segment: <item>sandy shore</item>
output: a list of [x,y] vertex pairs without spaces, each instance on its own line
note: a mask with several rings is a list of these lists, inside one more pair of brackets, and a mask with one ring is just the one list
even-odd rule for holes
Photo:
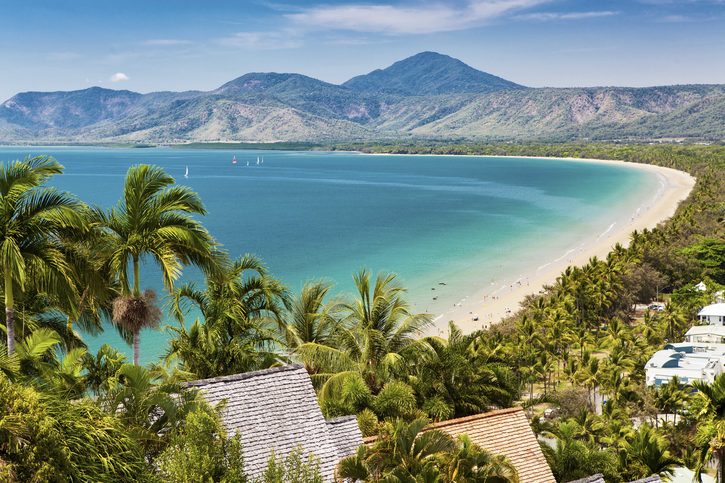
[[572,248],[552,259],[550,254],[542,254],[542,259],[527,270],[508,280],[497,280],[495,284],[481,287],[470,294],[459,294],[466,297],[448,311],[434,315],[435,325],[428,330],[426,335],[446,335],[448,321],[454,321],[466,332],[486,327],[517,311],[521,302],[527,295],[539,292],[543,286],[552,284],[561,273],[570,265],[578,266],[586,264],[591,256],[605,257],[617,242],[627,247],[632,231],[655,227],[660,223],[673,215],[679,203],[687,197],[695,184],[695,179],[687,173],[668,168],[635,163],[587,159],[570,159],[571,161],[626,165],[631,168],[651,172],[659,178],[659,189],[639,207],[635,207],[631,213],[615,221],[605,232],[594,234],[585,239],[578,238],[570,240]]

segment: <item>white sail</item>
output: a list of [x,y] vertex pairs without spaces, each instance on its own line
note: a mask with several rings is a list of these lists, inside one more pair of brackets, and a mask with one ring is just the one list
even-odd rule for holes
[[186,166],[185,171],[184,177],[187,178],[188,178],[189,172],[188,166]]

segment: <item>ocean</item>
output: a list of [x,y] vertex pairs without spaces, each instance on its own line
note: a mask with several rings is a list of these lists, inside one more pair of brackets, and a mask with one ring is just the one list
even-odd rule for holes
[[[81,147],[0,147],[0,160],[7,161],[37,154],[53,155],[65,168],[65,173],[54,178],[51,185],[73,192],[88,203],[110,208],[120,198],[124,175],[131,164],[150,163],[163,167],[181,184],[189,185],[201,195],[208,211],[202,222],[232,256],[251,253],[261,257],[271,272],[285,283],[292,292],[298,292],[305,281],[322,279],[334,283],[337,294],[351,294],[353,273],[362,268],[397,273],[416,309],[436,315],[482,286],[516,279],[524,270],[562,256],[586,239],[608,231],[615,220],[635,210],[657,191],[657,176],[625,166],[547,159],[456,156],[391,156],[338,152],[245,151],[164,148],[124,149]],[[151,363],[165,352],[168,333],[160,330],[142,333],[142,361]],[[110,327],[101,336],[85,338],[92,352],[107,342],[129,354],[131,350]],[[147,264],[142,271],[142,285],[163,292],[159,270]],[[202,281],[198,272],[190,268],[179,281]]]

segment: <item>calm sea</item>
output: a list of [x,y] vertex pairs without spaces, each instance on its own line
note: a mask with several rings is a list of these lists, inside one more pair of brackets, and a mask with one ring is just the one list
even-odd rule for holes
[[[656,176],[622,166],[544,159],[410,156],[372,156],[352,153],[154,149],[124,149],[41,147],[26,148],[0,147],[0,160],[7,161],[33,154],[48,154],[57,158],[67,170],[51,184],[74,193],[87,202],[109,208],[118,200],[127,168],[136,163],[152,163],[160,166],[201,195],[209,212],[203,222],[233,256],[251,252],[261,257],[273,273],[295,292],[309,279],[324,279],[335,283],[338,293],[350,293],[353,273],[361,268],[398,273],[418,310],[435,313],[489,281],[505,279],[571,248],[581,235],[604,232],[617,217],[633,211],[658,189]],[[142,358],[149,363],[165,352],[167,334],[163,331],[147,331],[142,336]],[[101,336],[87,340],[92,351],[106,341],[130,353],[111,328]],[[161,290],[160,272],[152,267],[144,267],[142,285]],[[199,280],[198,272],[186,270],[184,280]],[[438,286],[436,302],[430,296],[433,286]],[[235,154],[238,164],[230,163]]]

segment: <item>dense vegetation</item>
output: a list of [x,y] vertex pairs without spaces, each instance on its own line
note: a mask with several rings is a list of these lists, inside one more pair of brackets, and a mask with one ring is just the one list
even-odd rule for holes
[[[334,298],[327,284],[310,281],[299,294],[292,294],[252,255],[231,259],[192,215],[205,212],[200,199],[155,166],[131,167],[118,206],[106,211],[86,206],[72,195],[45,186],[48,178],[63,171],[59,163],[44,157],[9,163],[0,168],[0,249],[7,341],[0,351],[0,477],[12,481],[114,481],[133,479],[177,481],[244,481],[241,450],[237,436],[224,434],[215,409],[207,407],[195,392],[182,390],[182,381],[269,367],[290,361],[303,362],[312,376],[325,416],[356,414],[364,435],[379,435],[378,443],[343,462],[341,475],[376,481],[517,481],[508,463],[463,439],[453,440],[433,431],[418,434],[427,420],[437,421],[523,403],[529,410],[534,429],[551,443],[542,445],[556,477],[562,482],[600,472],[610,481],[625,481],[654,474],[667,474],[678,463],[700,470],[715,461],[717,469],[725,463],[724,376],[711,386],[684,387],[675,380],[656,389],[644,387],[644,361],[666,341],[679,340],[697,312],[725,282],[725,147],[561,145],[553,146],[388,146],[370,150],[601,157],[653,163],[689,171],[698,177],[695,189],[670,221],[655,229],[633,234],[628,249],[617,245],[605,260],[592,259],[585,267],[570,267],[540,295],[527,300],[519,313],[488,330],[465,335],[451,323],[448,337],[420,338],[420,329],[430,323],[430,317],[413,311],[394,275],[362,272],[355,275],[356,293]],[[104,346],[94,355],[86,350],[82,334],[101,331],[109,320],[129,343],[137,341],[142,328],[156,325],[160,317],[156,294],[145,292],[136,267],[141,260],[160,265],[175,322],[168,328],[171,338],[165,359],[148,367],[131,364],[114,348]],[[271,461],[264,481],[318,481],[316,465],[298,453]],[[178,283],[184,266],[197,265],[207,277],[205,286]],[[635,304],[648,302],[660,291],[668,301],[664,312],[638,314]],[[541,417],[547,407],[559,408],[555,418]],[[692,288],[701,279],[709,285],[706,293]],[[201,315],[198,320],[187,320],[191,306]]]

